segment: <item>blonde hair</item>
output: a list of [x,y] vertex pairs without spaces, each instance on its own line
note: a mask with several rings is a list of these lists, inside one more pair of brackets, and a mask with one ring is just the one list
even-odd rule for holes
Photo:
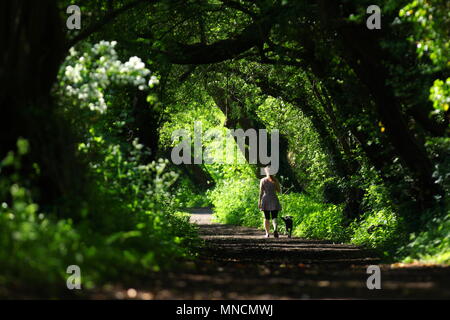
[[264,168],[264,169],[269,180],[275,184],[275,188],[277,192],[281,192],[281,189],[280,184],[278,180],[275,176],[270,174],[270,167],[268,166]]

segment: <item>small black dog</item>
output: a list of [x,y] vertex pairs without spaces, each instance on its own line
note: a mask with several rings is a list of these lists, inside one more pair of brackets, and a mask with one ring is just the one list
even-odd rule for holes
[[293,226],[293,217],[291,216],[284,216],[286,217],[281,217],[285,224],[286,230],[288,233],[288,238],[292,238],[291,237]]

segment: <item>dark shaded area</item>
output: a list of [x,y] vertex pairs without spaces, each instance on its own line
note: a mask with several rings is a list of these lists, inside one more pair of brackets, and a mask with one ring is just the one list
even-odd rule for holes
[[382,290],[369,290],[365,284],[369,275],[365,272],[368,265],[377,265],[381,260],[371,252],[352,245],[338,244],[326,241],[293,238],[289,239],[284,235],[277,239],[271,238],[267,239],[263,238],[263,231],[252,228],[228,225],[210,224],[205,218],[206,210],[195,210],[195,216],[203,216],[200,232],[205,242],[205,247],[200,252],[200,260],[193,262],[182,263],[174,272],[161,274],[139,282],[116,286],[112,286],[94,293],[91,298],[106,298],[125,299],[130,298],[127,289],[133,287],[137,291],[136,298],[141,299],[362,299],[443,299],[450,298],[450,267],[429,267],[411,266],[407,268],[394,268],[389,265],[380,265]]

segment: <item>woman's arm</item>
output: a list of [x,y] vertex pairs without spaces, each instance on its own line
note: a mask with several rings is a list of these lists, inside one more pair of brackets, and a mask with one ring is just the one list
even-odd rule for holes
[[277,178],[274,177],[275,186],[276,192],[281,193],[281,187],[279,182]]
[[263,181],[261,178],[260,182],[259,195],[258,208],[261,208],[261,203],[263,192]]

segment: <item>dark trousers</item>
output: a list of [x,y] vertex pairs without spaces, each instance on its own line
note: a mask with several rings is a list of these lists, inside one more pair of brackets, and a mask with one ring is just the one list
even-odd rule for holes
[[264,210],[264,213],[265,219],[270,220],[272,217],[272,219],[276,219],[278,215],[278,210],[274,210],[270,211]]

